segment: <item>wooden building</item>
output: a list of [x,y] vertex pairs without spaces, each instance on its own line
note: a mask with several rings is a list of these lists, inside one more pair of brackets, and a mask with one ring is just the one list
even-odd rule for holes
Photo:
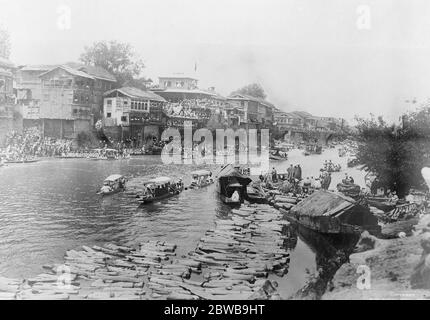
[[143,145],[146,139],[153,137],[159,138],[162,130],[166,124],[166,120],[163,113],[163,106],[166,102],[164,98],[150,91],[145,91],[132,87],[124,87],[111,90],[104,94],[104,129],[109,132],[110,136],[118,140],[122,140],[126,138],[130,138],[137,142],[139,146]]

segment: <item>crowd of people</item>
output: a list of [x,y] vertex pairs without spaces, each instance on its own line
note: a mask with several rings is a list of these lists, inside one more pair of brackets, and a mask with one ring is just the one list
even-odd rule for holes
[[177,103],[169,103],[163,108],[168,116],[173,116],[189,118],[198,119],[210,119],[212,112],[212,108],[215,106],[213,101],[209,99],[187,99]]
[[6,135],[5,147],[2,153],[4,154],[7,160],[24,160],[36,157],[46,157],[59,156],[71,152],[72,148],[72,140],[56,139],[43,136],[41,132],[38,128],[33,127],[27,129],[21,134],[16,131],[12,131]]

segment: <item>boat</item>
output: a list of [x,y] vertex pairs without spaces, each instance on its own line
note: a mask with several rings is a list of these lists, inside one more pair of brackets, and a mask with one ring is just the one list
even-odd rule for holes
[[269,159],[272,160],[280,161],[289,159],[288,158],[288,155],[286,151],[284,149],[280,148],[274,148],[270,150],[269,155]]
[[173,196],[177,195],[182,192],[184,188],[181,180],[175,181],[169,177],[159,177],[154,179],[149,180],[143,183],[143,189],[140,194],[137,195],[139,202],[140,200],[143,204],[147,204],[169,198]]
[[321,154],[322,152],[322,146],[316,145],[306,145],[305,149],[306,150],[302,153],[306,156],[313,154]]
[[323,168],[320,169],[321,172],[328,172],[332,173],[333,172],[340,172],[341,170],[341,166],[340,164],[326,163]]
[[356,158],[349,158],[347,161],[347,166],[350,167],[354,167],[358,165],[359,165],[359,160]]
[[247,197],[246,193],[248,184],[252,182],[251,178],[248,177],[239,172],[233,165],[229,164],[221,169],[217,176],[217,188],[216,188],[221,200],[222,201],[227,204],[242,204]]
[[98,194],[104,195],[108,195],[116,193],[125,190],[125,177],[119,174],[113,174],[108,177],[104,180],[103,185]]
[[342,193],[343,194],[348,197],[350,197],[356,199],[360,196],[361,189],[360,186],[353,183],[342,181],[342,183],[337,184],[336,189],[337,187],[338,192]]
[[38,159],[25,159],[17,160],[9,159],[11,160],[6,160],[5,162],[6,164],[10,164],[27,163],[33,163],[41,161]]
[[390,211],[396,208],[397,200],[395,201],[392,199],[388,197],[382,196],[368,196],[366,198],[368,205],[374,207],[383,211],[386,212]]
[[253,184],[247,186],[247,190],[246,195],[247,196],[246,200],[252,203],[257,203],[261,204],[269,202],[267,201],[268,197],[266,193],[260,185],[259,183],[251,183]]
[[191,175],[193,180],[191,184],[188,188],[191,189],[197,189],[208,186],[209,185],[214,183],[214,181],[212,177],[212,172],[208,170],[197,170],[192,172],[191,171]]
[[326,234],[359,234],[365,230],[373,234],[380,234],[381,228],[378,224],[378,219],[370,212],[369,208],[357,202],[353,199],[344,195],[324,190],[320,190],[313,193],[288,211],[281,208],[281,212],[283,212],[286,219],[291,220],[313,230]]

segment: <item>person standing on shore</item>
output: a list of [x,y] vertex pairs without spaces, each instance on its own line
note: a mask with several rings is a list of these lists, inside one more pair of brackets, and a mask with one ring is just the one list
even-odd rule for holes
[[302,180],[302,170],[300,166],[300,164],[298,164],[297,167],[297,176],[295,178],[299,180],[299,181]]
[[287,170],[287,178],[289,182],[293,182],[292,181],[294,178],[294,171],[295,169],[292,164],[291,164],[289,168]]

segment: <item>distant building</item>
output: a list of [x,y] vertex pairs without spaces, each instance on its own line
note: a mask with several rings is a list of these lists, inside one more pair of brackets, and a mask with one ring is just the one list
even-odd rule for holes
[[276,107],[274,105],[264,100],[253,97],[245,94],[238,94],[233,94],[227,97],[227,101],[231,104],[243,110],[244,118],[241,122],[243,122],[245,127],[250,128],[257,128],[270,127],[273,122],[273,111]]
[[286,112],[280,111],[276,111],[274,114],[274,123],[278,129],[278,130],[283,131],[287,131],[291,129],[296,129],[303,128],[303,124],[304,124],[303,118],[293,113]]
[[37,126],[41,128],[45,135],[61,138],[74,138],[80,131],[89,131],[95,121],[102,118],[103,92],[112,89],[116,82],[115,77],[101,67],[88,66],[76,63],[68,63],[64,65],[49,65],[21,66],[17,72],[17,99],[22,111],[24,127]]
[[42,80],[40,75],[56,67],[55,65],[29,65],[19,67],[16,74],[17,101],[21,108],[24,123],[24,127],[29,126],[38,125],[32,121],[40,119],[40,106],[42,99]]
[[105,131],[108,131],[116,140],[128,138],[135,140],[138,146],[142,146],[147,138],[153,137],[160,138],[161,130],[164,126],[166,122],[163,112],[163,105],[167,102],[164,98],[150,91],[145,91],[131,87],[123,87],[109,91],[104,94],[104,123]]
[[[7,132],[13,129],[14,125],[14,117],[13,112],[16,101],[14,93],[13,85],[13,81],[15,68],[14,64],[8,60],[0,58],[0,140],[2,140],[6,137]],[[4,141],[0,141],[1,144]]]
[[162,89],[181,89],[190,90],[197,89],[198,87],[198,80],[192,77],[181,75],[173,75],[171,76],[159,77],[159,88]]

